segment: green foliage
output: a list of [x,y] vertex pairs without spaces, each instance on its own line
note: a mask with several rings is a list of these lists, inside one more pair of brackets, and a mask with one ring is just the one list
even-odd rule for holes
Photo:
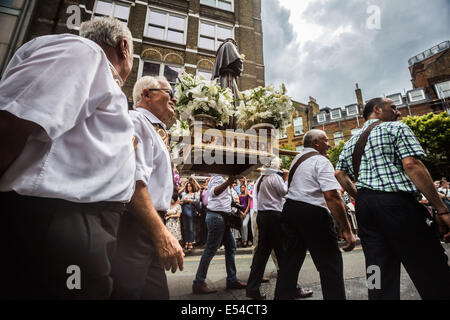
[[336,166],[339,159],[340,154],[342,151],[345,144],[345,141],[340,141],[338,145],[336,145],[328,150],[329,159],[331,163],[332,163],[334,167]]
[[[284,169],[289,170],[292,162],[294,158],[294,156],[292,156],[280,155],[280,159],[282,160],[281,167],[281,169]],[[282,149],[286,150],[295,151],[295,149],[289,146],[287,146]]]
[[449,166],[450,164],[449,160],[450,152],[450,117],[448,113],[445,112],[438,114],[431,113],[421,116],[415,116],[413,117],[409,116],[402,119],[402,121],[410,127],[414,133],[423,148],[427,154],[427,156],[424,160],[425,165],[430,167],[443,166]]

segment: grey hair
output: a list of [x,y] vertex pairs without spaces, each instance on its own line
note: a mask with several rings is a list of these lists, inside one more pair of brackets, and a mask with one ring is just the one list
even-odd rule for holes
[[133,101],[134,105],[133,108],[136,109],[140,104],[142,100],[142,93],[144,89],[150,89],[152,88],[157,89],[161,88],[161,82],[167,82],[168,84],[168,80],[163,76],[145,76],[141,78],[135,83],[133,90]]
[[326,134],[324,131],[317,129],[312,129],[305,134],[303,138],[303,146],[312,148],[313,146],[314,141],[318,140],[323,134],[327,135]]
[[265,167],[268,168],[276,170],[278,170],[281,165],[281,159],[278,157],[274,157],[269,163],[265,164]]
[[133,44],[132,35],[128,27],[124,23],[117,19],[109,17],[99,17],[85,22],[81,24],[80,31],[80,36],[88,39],[100,45],[108,45],[116,49],[122,39],[125,39],[128,43],[130,49],[130,53],[132,52]]

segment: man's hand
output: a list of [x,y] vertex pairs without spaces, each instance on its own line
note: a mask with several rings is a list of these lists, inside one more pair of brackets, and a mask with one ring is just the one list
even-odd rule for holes
[[353,250],[356,244],[356,239],[353,233],[349,230],[344,230],[342,233],[342,235],[345,241],[346,241],[346,245],[342,248],[344,252],[345,251],[348,252]]
[[167,230],[159,239],[158,243],[156,245],[158,255],[161,266],[166,270],[170,270],[175,273],[178,267],[180,271],[184,271],[184,252],[177,239]]
[[282,169],[283,175],[283,177],[282,177],[284,181],[288,181],[289,173],[289,171],[285,169]]
[[438,223],[438,226],[440,234],[443,236],[443,239],[445,243],[450,243],[450,214],[446,214],[441,216],[435,215],[436,222]]

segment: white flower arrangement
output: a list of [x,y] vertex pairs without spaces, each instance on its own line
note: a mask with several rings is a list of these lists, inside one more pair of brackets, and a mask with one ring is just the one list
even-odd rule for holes
[[172,136],[182,137],[183,136],[190,136],[189,127],[185,122],[178,120],[176,120],[176,123],[171,127],[169,131]]
[[242,98],[240,105],[237,112],[237,122],[238,126],[245,130],[256,124],[263,123],[270,123],[277,129],[283,130],[291,122],[293,114],[295,110],[292,101],[286,94],[287,90],[283,83],[278,91],[272,85],[265,87],[259,87],[241,92]]
[[209,81],[204,79],[202,76],[193,76],[187,73],[183,70],[179,76],[175,88],[175,96],[178,101],[176,108],[176,111],[182,121],[187,121],[191,116],[201,114],[206,114],[213,117],[217,121],[217,125],[220,126],[229,122],[229,117],[234,114],[233,107],[233,96],[232,91],[228,88],[221,88],[216,80]]

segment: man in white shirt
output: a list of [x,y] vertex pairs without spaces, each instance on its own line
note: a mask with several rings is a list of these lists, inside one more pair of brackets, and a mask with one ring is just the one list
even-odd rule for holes
[[[330,146],[325,132],[315,129],[306,133],[304,137],[304,151],[295,157],[291,166],[290,177],[291,181],[282,214],[282,226],[286,243],[286,251],[281,263],[275,293],[275,299],[291,299],[295,298],[297,278],[308,249],[320,275],[322,291],[324,299],[345,299],[342,256],[338,246],[336,233],[330,211],[342,229],[346,244],[343,249],[348,252],[353,249],[356,241],[354,236],[351,232],[349,222],[346,215],[344,204],[338,192],[341,187],[334,176],[334,169],[327,157],[327,151]],[[295,163],[303,156],[312,152],[319,153],[304,160],[294,172]]]
[[1,296],[10,299],[32,298],[47,299],[108,299],[111,293],[110,265],[116,241],[116,234],[120,215],[133,194],[135,165],[133,145],[133,126],[128,114],[127,99],[120,87],[130,73],[133,63],[133,45],[131,33],[118,19],[101,18],[83,23],[80,30],[81,37],[69,34],[54,35],[39,37],[27,43],[18,50],[9,64],[0,83],[0,206],[1,217],[0,244],[3,258],[0,269],[2,275]]
[[238,280],[235,262],[236,243],[230,229],[226,224],[223,216],[227,213],[231,211],[231,205],[232,199],[230,187],[236,178],[230,176],[227,181],[221,175],[214,175],[211,179],[208,185],[209,192],[207,210],[206,221],[208,232],[207,241],[197,271],[195,280],[193,282],[193,294],[210,294],[218,291],[215,289],[209,288],[205,282],[210,262],[223,242],[225,249],[225,259],[227,275],[226,285],[227,289],[244,289],[247,284]]
[[164,215],[170,207],[170,201],[174,192],[173,173],[165,122],[174,116],[174,106],[177,101],[170,85],[165,77],[151,77],[147,76],[138,80],[133,91],[133,99],[136,110],[130,112],[135,129],[135,136],[137,140],[136,157],[136,188],[128,212],[122,216],[118,236],[118,249],[113,265],[114,290],[113,299],[131,299],[164,300],[169,299],[169,292],[164,267],[174,273],[178,267],[183,271],[183,261],[184,253],[178,241],[163,224]]

